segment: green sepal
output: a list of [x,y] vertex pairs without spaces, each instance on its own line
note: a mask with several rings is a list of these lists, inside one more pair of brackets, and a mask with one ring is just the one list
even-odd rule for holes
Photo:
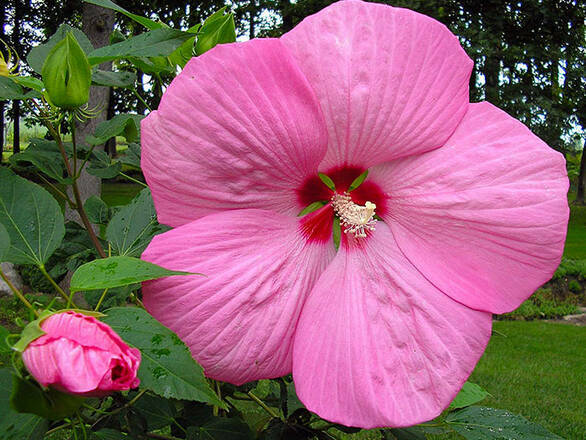
[[20,338],[12,347],[12,349],[19,352],[23,352],[31,342],[46,334],[41,328],[40,325],[44,320],[56,312],[48,311],[47,310],[42,312],[36,320],[29,322],[23,330]]
[[322,173],[318,173],[318,175],[320,179],[330,190],[335,191],[335,185],[331,178],[328,176]]
[[61,313],[67,311],[71,311],[99,319],[104,317],[107,316],[107,315],[98,311],[81,309],[63,309],[56,312],[54,313]]
[[84,402],[85,398],[63,393],[51,388],[43,389],[35,382],[13,375],[13,382],[12,393],[10,397],[10,406],[16,411],[20,413],[28,413],[35,414],[50,420],[55,420],[70,416],[74,414]]
[[364,182],[368,175],[368,170],[366,170],[356,178],[353,181],[350,185],[348,189],[348,192],[352,191],[357,188]]
[[340,220],[338,216],[334,217],[333,226],[333,239],[336,251],[337,250],[338,250],[340,245],[341,235],[341,229]]
[[305,207],[298,215],[300,217],[304,216],[321,208],[326,205],[327,202],[323,201],[316,201]]
[[42,76],[48,98],[54,106],[69,109],[78,107],[88,102],[91,83],[91,68],[87,57],[72,32],[68,32],[63,40],[56,44],[50,52],[43,65]]

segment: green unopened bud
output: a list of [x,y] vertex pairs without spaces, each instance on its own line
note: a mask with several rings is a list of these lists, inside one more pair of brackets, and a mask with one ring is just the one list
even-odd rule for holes
[[82,49],[75,38],[72,32],[68,32],[65,38],[55,45],[48,55],[44,63],[42,70],[42,77],[48,97],[51,103],[58,107],[69,109],[78,107],[88,102],[89,98],[89,91],[91,83],[91,68],[86,56]]

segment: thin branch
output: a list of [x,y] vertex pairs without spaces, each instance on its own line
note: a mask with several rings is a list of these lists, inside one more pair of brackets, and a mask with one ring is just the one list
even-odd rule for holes
[[250,397],[269,414],[272,416],[272,417],[282,419],[280,420],[285,421],[282,416],[281,416],[277,413],[271,408],[266,405],[263,401],[251,392],[250,391],[246,393],[249,397]]
[[126,174],[122,172],[120,172],[120,176],[121,175],[129,180],[142,186],[146,188],[148,187],[146,184]]
[[24,303],[26,307],[30,309],[34,314],[37,317],[39,317],[39,313],[37,311],[32,305],[24,296],[12,283],[9,278],[5,275],[0,266],[0,276],[8,286],[10,289],[18,299]]
[[92,225],[88,218],[83,205],[83,201],[80,194],[75,173],[72,169],[61,138],[49,120],[44,120],[46,126],[57,143],[59,149],[67,170],[68,174],[72,179],[72,188],[76,204],[76,208],[85,227],[93,243],[101,258],[106,258],[106,255],[96,235]]
[[71,304],[74,308],[78,308],[72,300],[70,295],[69,297],[53,279],[48,273],[43,265],[38,265],[38,267],[42,273],[47,279],[59,294],[67,301],[67,305]]

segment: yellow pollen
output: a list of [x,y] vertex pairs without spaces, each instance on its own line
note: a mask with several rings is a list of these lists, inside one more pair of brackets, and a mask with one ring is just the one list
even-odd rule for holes
[[355,237],[366,237],[366,231],[375,231],[375,224],[377,220],[373,218],[375,213],[376,206],[374,203],[367,201],[364,206],[358,205],[353,202],[349,194],[346,192],[342,194],[335,193],[331,199],[333,209],[340,219],[340,223],[344,228],[344,233],[353,233]]

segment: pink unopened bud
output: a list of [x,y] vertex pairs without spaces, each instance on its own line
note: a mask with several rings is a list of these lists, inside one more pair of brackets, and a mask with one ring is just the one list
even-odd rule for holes
[[63,392],[90,397],[101,397],[115,391],[126,390],[137,387],[141,381],[136,377],[141,358],[140,350],[130,347],[107,325],[92,317],[71,311],[50,315],[41,324],[41,328],[46,334],[31,342],[23,353],[24,364],[33,377],[43,386],[49,386]]

